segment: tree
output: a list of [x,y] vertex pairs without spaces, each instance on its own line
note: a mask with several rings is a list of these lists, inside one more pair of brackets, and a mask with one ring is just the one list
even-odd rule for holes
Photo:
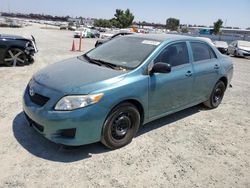
[[129,9],[128,9],[124,11],[120,9],[116,9],[116,11],[113,18],[109,20],[105,19],[98,19],[94,20],[94,26],[97,27],[106,27],[110,28],[111,27],[122,28],[126,28],[133,24],[134,17],[132,13],[131,13]]
[[94,22],[94,26],[97,27],[102,27],[109,28],[113,25],[111,25],[111,21],[106,19],[95,19]]
[[220,19],[219,19],[215,22],[214,23],[214,34],[216,35],[220,33],[220,28],[222,27],[223,23],[224,22]]
[[182,29],[181,27],[181,32],[184,33],[188,33],[189,31],[187,27],[183,27]]
[[166,21],[166,28],[172,31],[177,31],[180,23],[180,20],[175,18],[168,18]]
[[131,13],[129,9],[125,10],[125,13],[124,11],[120,9],[116,9],[116,13],[114,15],[115,18],[111,19],[111,21],[112,25],[118,28],[126,28],[130,26],[131,25],[132,25],[134,19],[134,15]]

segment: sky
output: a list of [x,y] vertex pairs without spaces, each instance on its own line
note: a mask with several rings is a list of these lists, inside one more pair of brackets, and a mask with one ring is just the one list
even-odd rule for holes
[[94,0],[40,0],[0,0],[0,12],[32,13],[47,14],[61,16],[66,16],[68,15],[73,17],[77,16],[99,18],[111,19],[115,13],[115,9],[125,9],[129,8],[135,17],[135,21],[143,21],[166,24],[166,18],[172,17],[180,19],[180,23],[183,24],[211,25],[220,18],[224,21],[224,26],[233,26],[243,28],[250,27],[250,0],[150,0]]

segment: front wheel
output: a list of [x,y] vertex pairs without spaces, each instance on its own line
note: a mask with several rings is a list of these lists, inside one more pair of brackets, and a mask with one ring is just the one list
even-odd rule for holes
[[237,51],[235,50],[233,54],[235,56],[233,57],[238,57]]
[[5,55],[4,60],[5,65],[10,66],[22,66],[27,64],[27,57],[25,53],[22,49],[18,48],[12,48],[8,49],[8,50]]
[[140,123],[140,114],[135,106],[129,103],[123,103],[114,108],[110,113],[107,118],[104,124],[102,132],[102,136],[101,141],[103,144],[111,149],[117,149],[122,147],[130,143],[135,135],[139,127]]
[[225,86],[224,82],[220,81],[218,81],[215,85],[213,90],[210,96],[209,100],[203,103],[206,107],[213,109],[213,108],[217,108],[221,102],[223,98],[225,90],[226,90],[226,86]]

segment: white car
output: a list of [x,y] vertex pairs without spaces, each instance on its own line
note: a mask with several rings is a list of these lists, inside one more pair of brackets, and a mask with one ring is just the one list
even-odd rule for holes
[[236,40],[238,41],[233,41],[229,46],[228,48],[229,54],[240,57],[246,57],[250,58],[250,42],[248,41]]
[[213,42],[215,47],[223,54],[228,54],[228,46],[227,42],[223,41],[215,41]]
[[75,38],[80,38],[80,37],[82,34],[82,38],[97,38],[95,37],[99,38],[100,34],[97,30],[92,29],[88,28],[79,28],[76,32],[75,30],[74,37]]
[[81,34],[82,36],[82,38],[87,38],[88,34],[89,32],[90,34],[90,28],[79,28],[78,30],[74,32],[74,38],[80,38]]

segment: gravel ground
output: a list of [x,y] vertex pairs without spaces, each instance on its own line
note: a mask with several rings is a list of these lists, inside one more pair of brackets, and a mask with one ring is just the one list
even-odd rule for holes
[[[71,52],[73,31],[61,31],[54,29],[40,29],[40,25],[34,25],[29,27],[17,29],[0,28],[0,33],[15,34],[28,36],[33,34],[37,40],[39,51],[35,57],[35,63],[29,66],[21,67],[0,67],[0,165],[0,187],[107,187],[216,187],[220,188],[229,187],[250,188],[250,100],[250,60],[239,58],[233,58],[235,66],[234,77],[232,83],[233,87],[226,92],[225,97],[221,105],[216,110],[206,110],[201,105],[190,108],[145,125],[140,129],[137,137],[126,147],[113,151],[107,149],[99,143],[73,148],[66,148],[46,140],[27,125],[22,112],[22,93],[32,74],[49,64],[81,54],[81,52]],[[84,51],[94,47],[95,39],[85,39],[83,43]]]

